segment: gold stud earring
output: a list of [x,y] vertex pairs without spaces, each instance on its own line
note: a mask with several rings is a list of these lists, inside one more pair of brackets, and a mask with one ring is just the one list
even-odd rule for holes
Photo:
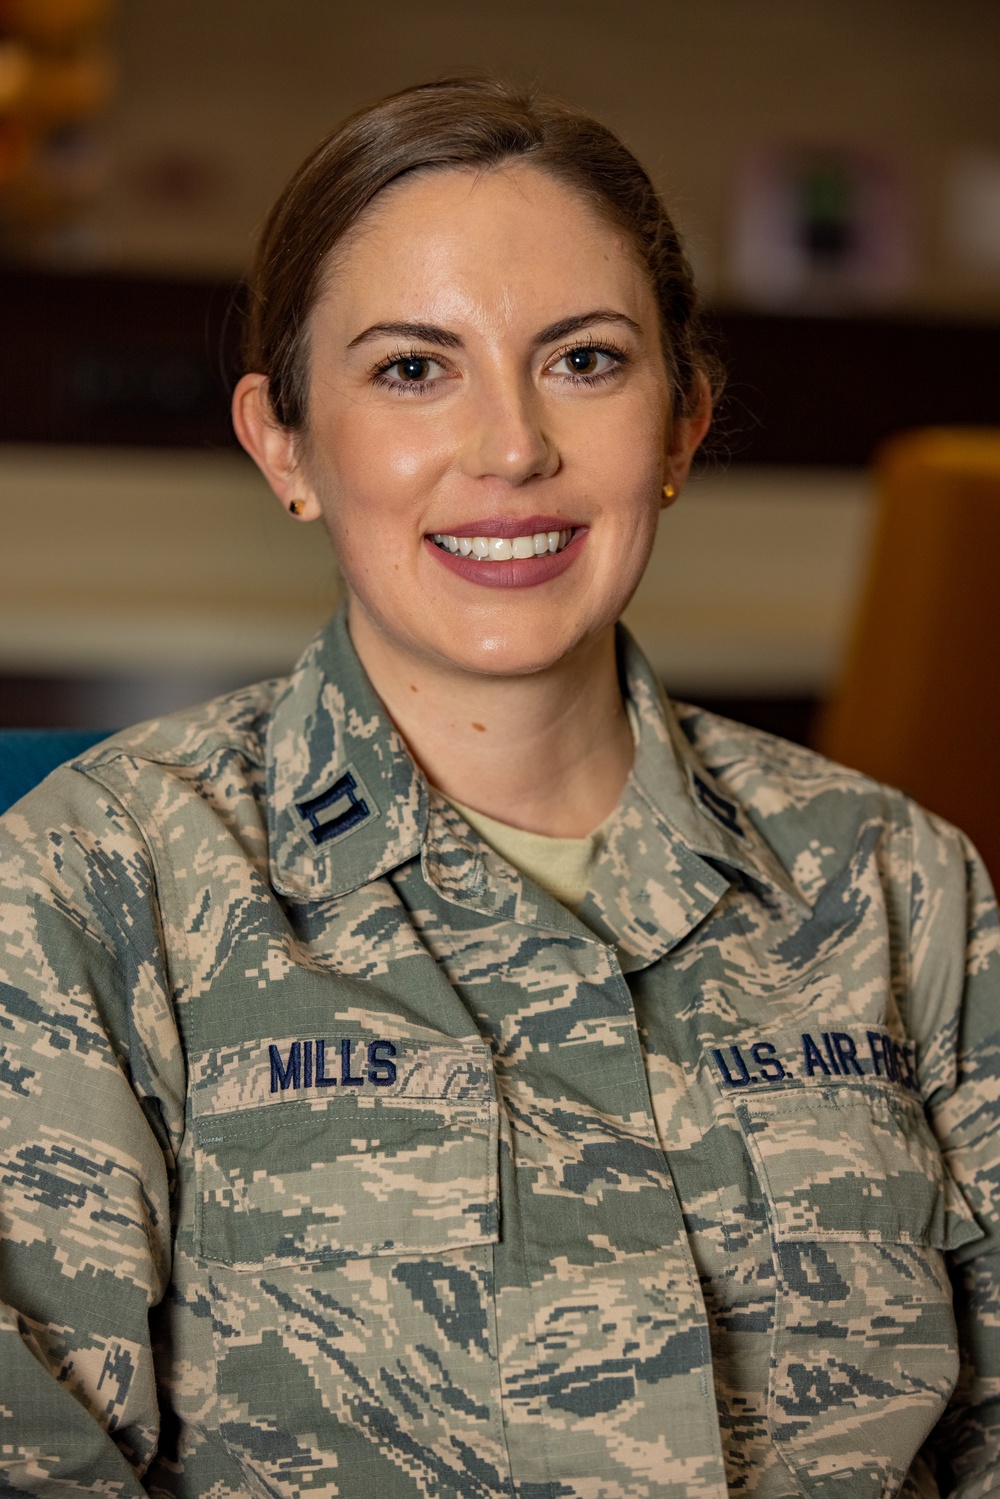
[[292,516],[297,517],[301,516],[305,507],[305,502],[300,499],[294,499],[289,502],[289,511]]
[[665,501],[670,502],[676,498],[678,492],[671,482],[663,485],[663,497]]

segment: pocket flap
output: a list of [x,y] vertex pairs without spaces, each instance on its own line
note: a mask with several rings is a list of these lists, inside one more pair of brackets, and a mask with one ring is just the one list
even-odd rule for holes
[[740,1100],[735,1111],[771,1207],[774,1231],[778,1240],[882,1240],[950,1250],[983,1236],[947,1171],[920,1105],[897,1096],[858,1089],[819,1089]]
[[416,1254],[496,1241],[498,1223],[497,1180],[497,1110],[491,1098],[475,1106],[403,1097],[291,1103],[282,1108],[237,1111],[195,1120],[196,1169],[199,1187],[197,1247],[203,1258],[237,1266],[315,1262],[385,1254]]

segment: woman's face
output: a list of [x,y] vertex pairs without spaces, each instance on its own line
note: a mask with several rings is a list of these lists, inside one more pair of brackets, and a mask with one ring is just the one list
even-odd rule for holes
[[666,479],[682,480],[694,443],[687,423],[675,423],[671,441],[671,396],[661,351],[657,307],[648,279],[625,240],[572,191],[536,168],[514,166],[490,172],[439,171],[405,180],[382,194],[339,250],[311,318],[308,432],[298,456],[313,510],[318,502],[348,587],[354,635],[376,631],[380,648],[462,671],[516,676],[543,670],[608,631],[632,595],[650,555]]

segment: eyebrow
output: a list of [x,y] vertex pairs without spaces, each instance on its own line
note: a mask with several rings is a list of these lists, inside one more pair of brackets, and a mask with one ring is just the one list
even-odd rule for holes
[[639,324],[625,314],[609,309],[596,309],[583,314],[575,315],[559,320],[540,331],[533,341],[539,346],[560,340],[587,327],[596,322],[610,322],[625,326],[640,335],[642,330]]
[[432,343],[451,348],[463,347],[462,340],[457,334],[435,325],[421,322],[403,322],[379,322],[364,330],[348,343],[348,348],[354,348],[362,343],[381,336],[390,336],[407,339],[418,342]]
[[[464,348],[463,340],[456,333],[436,325],[422,322],[376,322],[350,341],[348,348],[354,348],[363,343],[379,337],[388,336],[450,348]],[[617,323],[641,334],[641,327],[625,314],[609,309],[597,309],[567,317],[547,326],[534,336],[533,342],[536,347],[551,343],[577,332],[597,322]]]

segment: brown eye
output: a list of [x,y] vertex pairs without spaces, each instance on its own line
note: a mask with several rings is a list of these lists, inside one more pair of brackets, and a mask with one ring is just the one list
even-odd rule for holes
[[595,373],[598,367],[598,351],[591,348],[582,348],[571,351],[566,357],[567,363],[574,373],[581,374],[588,374]]
[[551,368],[551,373],[558,376],[596,381],[612,373],[624,363],[624,356],[604,348],[593,346],[580,346],[563,354]]
[[372,373],[375,384],[400,392],[408,388],[413,392],[422,394],[440,381],[447,374],[441,364],[432,357],[412,354],[390,358],[378,369]]
[[412,356],[398,361],[394,367],[398,374],[399,378],[407,382],[419,382],[426,379],[430,369],[431,361],[425,358]]

